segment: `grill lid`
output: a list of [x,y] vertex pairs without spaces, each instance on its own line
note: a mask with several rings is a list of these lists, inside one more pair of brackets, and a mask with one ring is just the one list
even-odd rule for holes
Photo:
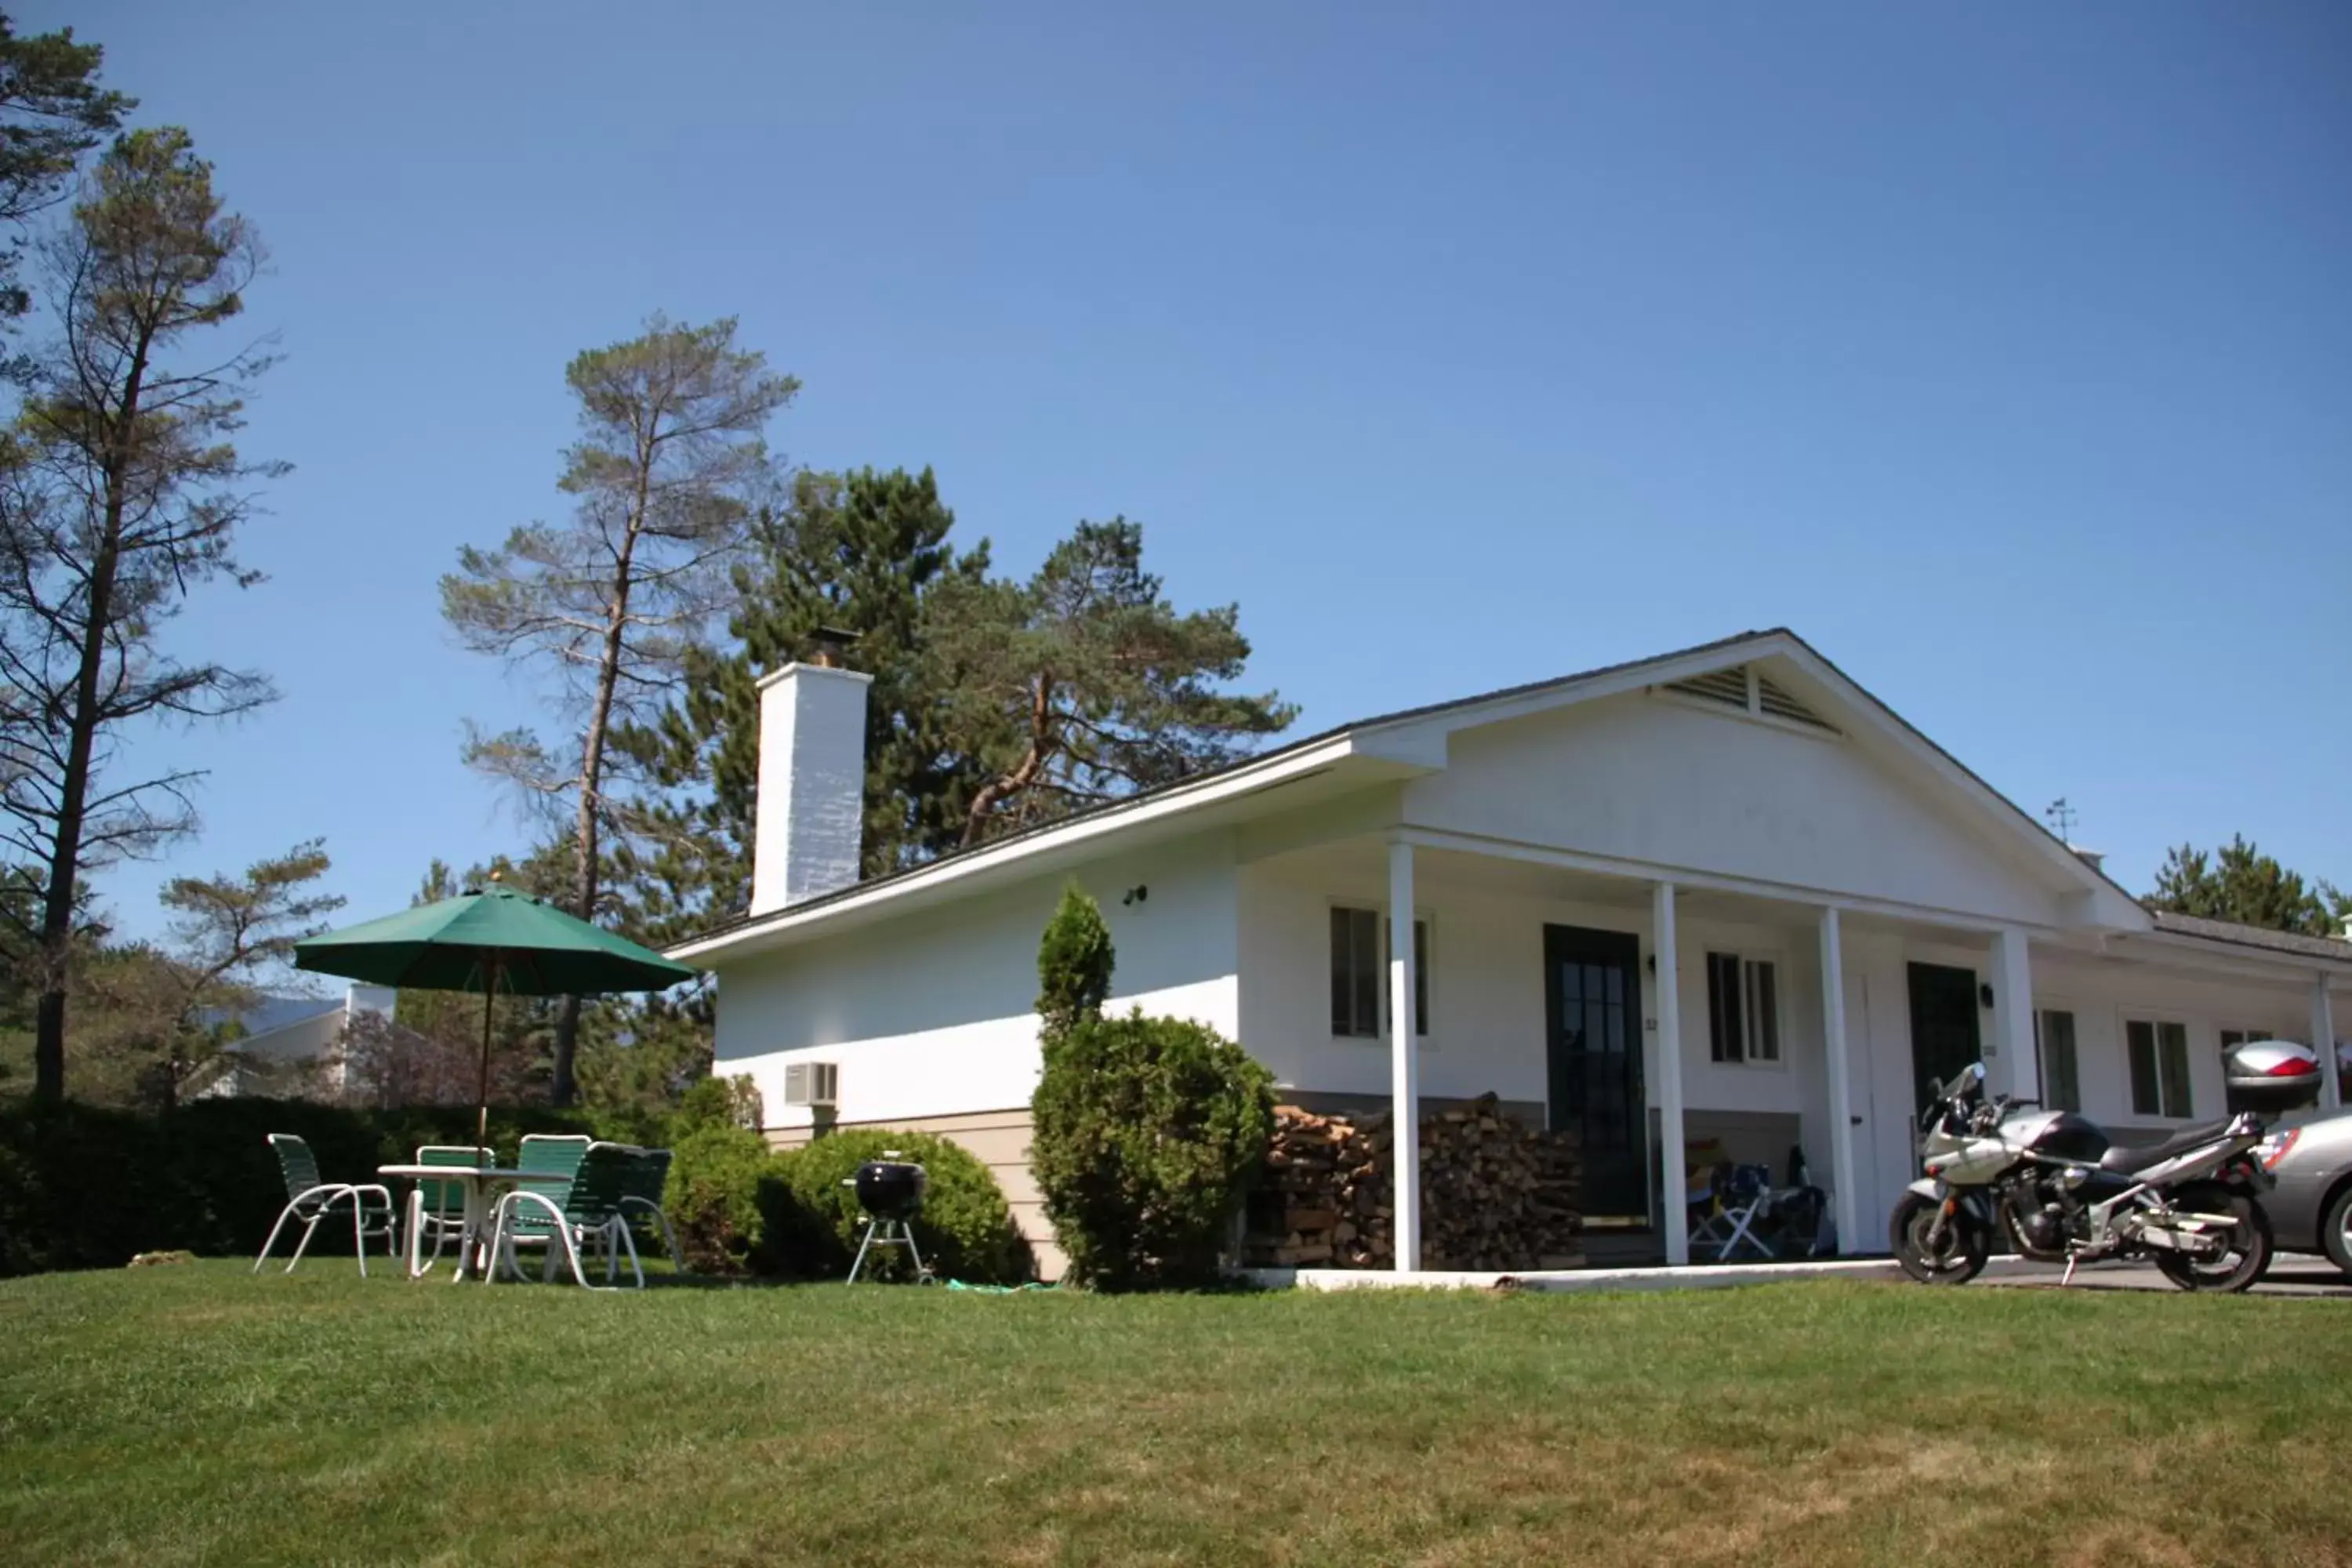
[[882,1219],[912,1218],[921,1208],[927,1186],[927,1173],[922,1165],[904,1161],[883,1160],[866,1163],[857,1169],[855,1183],[859,1205],[872,1216]]

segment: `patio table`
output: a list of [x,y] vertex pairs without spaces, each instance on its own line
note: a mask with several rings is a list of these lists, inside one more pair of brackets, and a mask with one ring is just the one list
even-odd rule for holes
[[[573,1174],[570,1172],[405,1163],[379,1165],[381,1177],[454,1182],[461,1186],[463,1196],[463,1233],[453,1284],[463,1280],[478,1268],[479,1277],[487,1280],[490,1271],[491,1214],[500,1189],[530,1183],[570,1184]],[[411,1270],[411,1278],[422,1278],[422,1268]]]

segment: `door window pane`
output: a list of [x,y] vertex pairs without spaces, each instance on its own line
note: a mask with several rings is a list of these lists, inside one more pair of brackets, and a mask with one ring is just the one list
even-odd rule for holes
[[1710,952],[1706,957],[1710,1021],[1710,1053],[1713,1061],[1735,1063],[1743,1058],[1743,1038],[1738,961],[1736,955]]
[[1710,1059],[1718,1063],[1778,1062],[1780,1058],[1776,966],[1769,961],[1742,958],[1733,953],[1711,952],[1706,955],[1708,986]]
[[2160,1087],[2165,1116],[2184,1119],[2192,1116],[2189,1051],[2186,1026],[2173,1022],[2158,1025]]
[[2037,1043],[2041,1062],[2042,1097],[2047,1109],[2079,1111],[2082,1108],[2077,1061],[2074,1016],[2069,1011],[2051,1010],[2037,1014]]
[[1356,959],[1356,1034],[1378,1037],[1381,1009],[1382,969],[1379,949],[1380,921],[1371,911],[1360,910],[1350,912]]
[[[1330,911],[1331,990],[1331,1026],[1334,1036],[1375,1038],[1384,1035],[1388,985],[1386,942],[1388,923],[1377,910],[1334,907]],[[1413,937],[1415,976],[1415,1034],[1429,1034],[1429,943],[1427,921],[1415,921]]]
[[1331,1030],[1335,1036],[1346,1037],[1355,1035],[1355,996],[1351,917],[1354,911],[1335,908],[1329,911],[1329,932]]
[[1748,1019],[1750,1030],[1749,1042],[1751,1059],[1776,1063],[1780,1058],[1775,966],[1768,961],[1748,961],[1746,966],[1749,994]]
[[2193,1115],[2187,1030],[2180,1023],[2126,1020],[2126,1028],[2134,1113],[2185,1120]]
[[2157,1063],[2154,1025],[2140,1021],[2128,1021],[2126,1026],[2133,1112],[2138,1115],[2157,1116],[2162,1113]]

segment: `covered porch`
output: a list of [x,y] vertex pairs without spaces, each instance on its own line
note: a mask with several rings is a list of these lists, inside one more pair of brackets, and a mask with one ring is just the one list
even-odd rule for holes
[[[1883,1218],[1913,1172],[1913,1123],[1923,1082],[1983,1058],[1996,1090],[2040,1098],[2034,952],[2075,965],[2112,963],[2095,938],[1900,904],[1429,829],[1393,826],[1243,856],[1239,868],[1238,1013],[1243,1039],[1275,1070],[1283,1096],[1317,1110],[1388,1109],[1396,1131],[1395,1268],[1420,1273],[1423,1260],[1417,1131],[1426,1109],[1492,1092],[1517,1116],[1576,1134],[1583,1146],[1586,1225],[1595,1261],[1693,1262],[1685,1178],[1702,1154],[1783,1170],[1794,1148],[1826,1196],[1841,1255],[1883,1252]],[[2281,981],[2260,1002],[2274,1015],[2305,994]],[[2204,1099],[2220,1109],[2218,1056]],[[2251,1003],[2217,1003],[2206,1012],[2260,1010]],[[2326,1005],[2324,985],[2307,995],[2314,1015]]]

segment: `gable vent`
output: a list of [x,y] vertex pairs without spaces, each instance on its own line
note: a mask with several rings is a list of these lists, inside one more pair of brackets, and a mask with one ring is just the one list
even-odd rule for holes
[[1660,689],[1736,709],[1755,715],[1798,724],[1832,735],[1841,732],[1794,695],[1745,664],[1706,672],[1685,680],[1667,683]]
[[1765,714],[1834,732],[1833,727],[1789,692],[1759,674],[1756,679],[1759,710]]
[[1742,665],[1707,672],[1686,680],[1669,683],[1664,689],[1681,694],[1719,702],[1744,710],[1749,706],[1747,666]]

